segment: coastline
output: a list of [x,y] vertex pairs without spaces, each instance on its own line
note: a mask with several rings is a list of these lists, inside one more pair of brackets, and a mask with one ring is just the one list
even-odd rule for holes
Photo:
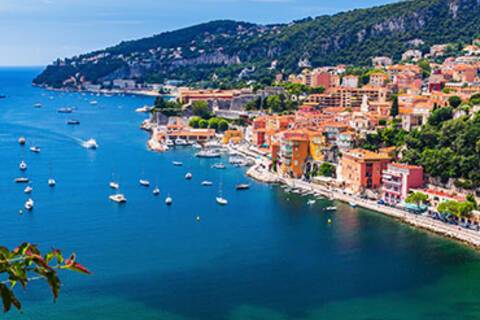
[[48,91],[61,92],[65,92],[88,93],[94,94],[111,95],[135,95],[140,96],[153,97],[153,98],[162,96],[161,94],[153,90],[122,90],[118,89],[112,90],[104,90],[106,89],[96,90],[79,89],[69,88],[56,88],[48,86],[39,85],[32,83],[32,86],[43,89]]
[[230,150],[240,153],[249,158],[255,160],[255,165],[247,170],[247,175],[251,178],[262,183],[275,184],[280,184],[314,193],[332,200],[340,201],[348,204],[353,202],[359,207],[367,209],[385,215],[403,223],[422,230],[431,232],[460,242],[476,249],[480,249],[480,233],[457,226],[438,221],[426,216],[414,214],[400,209],[377,204],[375,201],[367,200],[357,197],[348,195],[337,189],[326,188],[316,184],[310,183],[296,179],[282,178],[266,169],[265,165],[268,160],[250,150],[237,146],[230,146]]

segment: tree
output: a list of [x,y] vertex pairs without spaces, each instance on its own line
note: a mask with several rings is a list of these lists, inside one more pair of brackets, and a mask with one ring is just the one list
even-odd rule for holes
[[221,119],[214,117],[216,118],[210,118],[208,121],[208,126],[210,129],[214,129],[217,130],[220,120]]
[[160,112],[166,116],[176,116],[180,115],[182,111],[181,106],[180,104],[174,101],[166,101],[161,97],[157,97],[155,101],[154,106],[153,112]]
[[329,163],[325,162],[323,162],[318,171],[318,175],[326,177],[333,177],[335,174],[335,166]]
[[390,113],[390,115],[394,118],[398,116],[399,112],[399,107],[398,96],[395,95],[393,98],[392,107]]
[[224,132],[229,129],[229,124],[226,120],[222,119],[218,124],[218,131],[220,132]]
[[405,200],[407,203],[416,204],[417,207],[420,207],[420,205],[425,203],[428,199],[428,196],[425,194],[420,192],[416,192],[411,194]]
[[449,101],[449,105],[455,109],[455,108],[459,107],[462,103],[462,99],[460,97],[456,96],[451,96],[453,97],[450,97],[448,101]]
[[189,124],[192,128],[199,128],[200,125],[199,124],[202,119],[199,117],[195,116],[190,119]]
[[444,214],[450,214],[455,216],[459,218],[465,217],[469,217],[474,209],[474,205],[470,202],[445,201],[447,202],[443,202],[438,206],[437,210],[441,213]]
[[429,59],[421,59],[417,64],[422,70],[422,75],[424,79],[429,77],[431,74],[431,69],[430,64],[428,60]]
[[445,108],[440,108],[432,112],[428,120],[428,123],[433,126],[437,126],[441,124],[443,122],[449,120],[453,118],[453,108],[451,107],[443,107]]
[[205,101],[194,101],[192,104],[192,111],[194,115],[199,117],[203,119],[209,119],[211,116],[211,112],[207,102]]
[[207,120],[203,119],[202,118],[199,122],[199,128],[208,128],[208,124],[209,125]]
[[58,270],[66,270],[79,272],[85,274],[90,274],[90,271],[76,261],[76,255],[72,254],[69,259],[65,259],[59,250],[53,250],[43,255],[36,246],[28,243],[24,243],[11,251],[4,247],[0,247],[0,274],[5,275],[5,281],[0,282],[0,293],[3,304],[4,312],[8,312],[12,306],[19,310],[22,308],[21,303],[16,296],[13,289],[19,284],[25,289],[31,281],[38,280],[44,280],[51,289],[55,301],[58,296],[61,287],[61,283],[57,273]]

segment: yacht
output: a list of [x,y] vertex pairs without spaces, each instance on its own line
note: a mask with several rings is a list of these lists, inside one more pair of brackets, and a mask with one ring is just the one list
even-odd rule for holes
[[157,185],[153,190],[153,192],[152,190],[153,195],[157,196],[160,194],[160,190]]
[[206,181],[204,181],[200,184],[203,186],[212,186],[213,184],[213,182],[205,180]]
[[308,200],[307,203],[309,205],[314,205],[316,202],[316,200]]
[[94,150],[98,148],[98,145],[95,139],[92,138],[88,140],[83,143],[83,145],[85,148]]
[[174,147],[175,145],[175,144],[172,140],[168,139],[167,138],[166,142],[165,142],[168,147]]
[[191,146],[195,149],[202,149],[202,147],[199,143],[195,143]]
[[145,179],[140,179],[139,182],[141,186],[148,187],[150,186],[150,181],[149,181]]
[[56,183],[55,179],[51,178],[48,179],[48,184],[50,187],[54,187],[56,184]]
[[14,181],[17,183],[28,183],[31,181],[28,178],[24,177],[18,177],[20,178],[16,178]]
[[97,105],[99,103],[95,100],[93,100],[89,102],[91,103],[89,104],[93,105]]
[[120,186],[119,187],[119,183],[112,181],[109,183],[109,187],[112,189],[118,190]]
[[354,201],[350,201],[349,204],[352,208],[355,208],[359,205]]
[[189,171],[185,176],[185,179],[190,180],[191,180],[193,176],[192,175]]
[[327,207],[323,210],[328,211],[335,211],[338,209],[334,206],[330,206],[332,207]]
[[213,165],[212,164],[212,168],[217,169],[224,169],[226,168],[224,164],[222,163],[217,163]]
[[173,200],[170,196],[167,196],[166,200],[165,198],[165,204],[169,206],[172,205],[173,201]]
[[65,108],[61,108],[56,111],[59,113],[71,113],[73,112],[73,108],[69,107],[63,107]]
[[37,103],[33,105],[35,109],[36,108],[41,108],[44,106],[40,103]]
[[154,108],[145,105],[144,107],[137,108],[135,111],[139,113],[145,113],[149,112]]
[[29,150],[34,153],[40,153],[41,149],[40,148],[36,146],[31,146]]
[[27,211],[29,211],[33,210],[34,206],[34,202],[31,198],[29,199],[25,202],[24,206]]
[[236,186],[236,190],[248,190],[250,187],[250,185],[248,184],[239,184]]
[[67,124],[70,125],[79,125],[80,123],[80,121],[78,120],[71,119],[67,121]]
[[26,194],[30,194],[33,190],[34,189],[30,186],[28,186],[24,189],[24,193]]
[[181,146],[185,146],[189,145],[188,141],[184,139],[177,138],[175,141],[175,145]]
[[175,166],[183,166],[183,163],[178,161],[174,161],[171,163]]
[[18,139],[18,143],[21,145],[25,145],[26,141],[26,138],[25,137],[21,137]]
[[112,201],[118,203],[126,203],[127,201],[126,197],[122,194],[116,194],[114,195],[110,195],[109,198]]
[[228,204],[228,202],[225,198],[218,196],[220,197],[216,197],[216,201],[218,204],[223,206]]
[[19,165],[19,169],[22,171],[26,171],[27,170],[27,166],[26,162],[22,160]]
[[221,153],[219,151],[213,150],[202,150],[195,154],[196,157],[203,158],[217,158],[221,157]]

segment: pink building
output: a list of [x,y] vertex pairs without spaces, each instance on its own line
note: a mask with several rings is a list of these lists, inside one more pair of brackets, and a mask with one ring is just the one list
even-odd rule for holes
[[410,189],[422,187],[424,183],[424,174],[422,166],[416,166],[397,163],[392,163],[388,165],[387,169],[383,171],[382,180],[383,185],[382,190],[384,202],[391,205],[395,205],[405,200],[409,193]]

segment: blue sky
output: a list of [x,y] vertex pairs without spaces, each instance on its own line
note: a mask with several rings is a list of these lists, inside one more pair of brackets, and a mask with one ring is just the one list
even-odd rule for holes
[[231,19],[261,23],[285,22],[306,17],[334,13],[360,7],[366,7],[393,2],[394,0],[233,0],[0,0],[0,65],[44,65],[59,57],[66,57],[115,44],[122,40],[135,39],[173,29],[215,19]]

